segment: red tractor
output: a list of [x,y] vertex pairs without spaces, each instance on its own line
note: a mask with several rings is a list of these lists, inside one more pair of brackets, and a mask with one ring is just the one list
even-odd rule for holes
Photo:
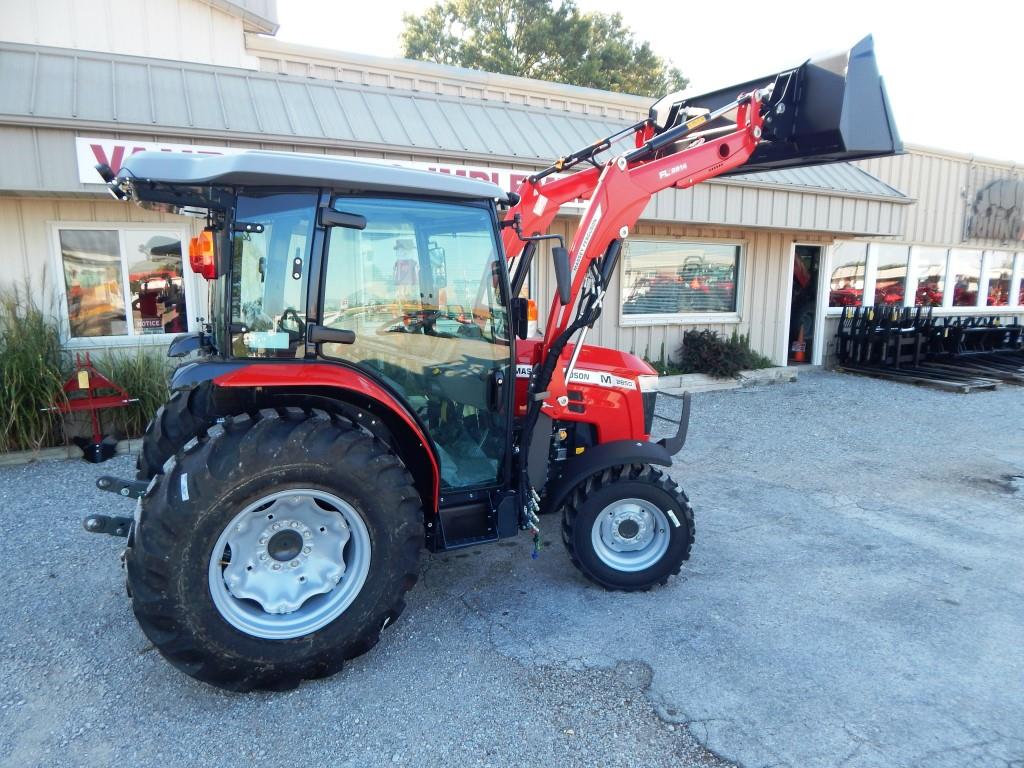
[[[134,517],[90,516],[86,530],[127,535],[126,569],[134,613],[147,636],[170,663],[200,680],[230,689],[280,688],[336,672],[345,660],[368,651],[404,608],[404,596],[417,580],[420,551],[443,552],[530,532],[538,544],[541,512],[557,513],[570,558],[585,576],[607,589],[646,590],[678,573],[695,539],[689,499],[665,471],[687,437],[688,398],[672,436],[651,441],[657,382],[655,371],[633,354],[583,344],[601,311],[622,244],[654,193],[730,173],[893,153],[900,148],[868,39],[848,53],[703,96],[670,95],[653,106],[649,118],[559,160],[510,194],[491,183],[326,157],[258,152],[219,156],[136,153],[117,172],[100,167],[116,197],[163,210],[204,210],[205,230],[190,246],[190,266],[210,282],[211,319],[202,333],[176,337],[168,354],[196,356],[176,369],[171,400],[159,409],[146,432],[135,481],[103,477],[99,487],[138,499]],[[552,247],[557,285],[542,337],[528,338],[529,305],[520,295],[537,249],[561,203],[578,198],[589,200],[573,244]],[[635,137],[634,147],[612,153],[613,143]],[[583,164],[589,168],[554,180],[546,178]]]

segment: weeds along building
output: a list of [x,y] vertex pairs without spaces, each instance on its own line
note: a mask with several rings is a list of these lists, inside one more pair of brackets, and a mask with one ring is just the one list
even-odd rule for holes
[[[166,344],[174,333],[195,329],[206,314],[206,286],[180,258],[201,220],[150,212],[112,200],[92,166],[103,161],[116,169],[126,155],[144,148],[175,152],[225,152],[259,149],[351,156],[491,179],[513,189],[520,177],[647,114],[650,99],[424,63],[306,47],[278,41],[274,0],[110,0],[108,17],[87,0],[0,1],[0,233],[0,287],[22,285],[61,322],[69,349]],[[1024,185],[1019,167],[912,147],[904,157],[749,175],[657,194],[627,242],[609,302],[592,341],[657,359],[674,352],[688,328],[747,333],[753,348],[782,365],[796,340],[807,344],[807,362],[825,360],[839,307],[858,303],[898,305],[932,304],[938,313],[1024,315],[1021,207]],[[541,258],[530,288],[543,314],[554,287],[547,261]],[[571,239],[582,208],[566,205],[553,230]]]

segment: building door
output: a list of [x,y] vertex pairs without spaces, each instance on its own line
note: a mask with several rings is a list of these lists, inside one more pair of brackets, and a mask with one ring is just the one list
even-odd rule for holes
[[820,263],[822,250],[821,246],[796,244],[794,251],[788,353],[788,365],[804,364],[813,362]]

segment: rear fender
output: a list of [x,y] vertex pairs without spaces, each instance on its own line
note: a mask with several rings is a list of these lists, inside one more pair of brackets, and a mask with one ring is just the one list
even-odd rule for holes
[[216,387],[253,391],[272,400],[277,393],[349,403],[379,418],[394,439],[398,453],[413,476],[428,515],[437,514],[440,480],[439,463],[434,447],[423,427],[402,401],[364,374],[340,365],[298,362],[258,363],[238,361],[210,361],[193,363],[179,368],[172,380],[172,388],[178,389],[194,386],[204,381],[211,381]]

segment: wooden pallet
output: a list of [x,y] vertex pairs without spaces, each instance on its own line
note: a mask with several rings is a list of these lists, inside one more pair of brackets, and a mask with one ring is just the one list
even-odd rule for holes
[[845,364],[835,370],[881,379],[930,387],[947,391],[965,394],[976,391],[990,391],[998,389],[1002,382],[995,379],[955,374],[950,371],[948,375],[943,372],[924,369],[903,368],[899,369],[868,366],[860,366]]

